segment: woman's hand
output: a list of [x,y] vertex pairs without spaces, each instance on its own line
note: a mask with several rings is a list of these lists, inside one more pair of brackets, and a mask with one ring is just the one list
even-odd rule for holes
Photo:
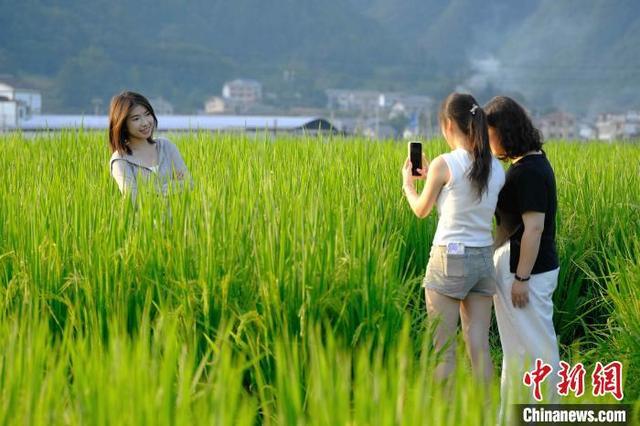
[[529,287],[527,282],[517,281],[519,280],[514,280],[512,286],[511,293],[512,303],[515,308],[524,308],[528,304],[529,300]]
[[[545,214],[540,212],[531,211],[527,211],[522,214],[522,221],[524,225],[524,229],[520,246],[520,254],[516,274],[522,277],[530,276],[539,252],[541,237],[544,227],[544,222]],[[528,293],[528,283],[515,280],[512,286],[512,302],[514,307],[525,307],[529,300]]]
[[422,162],[422,168],[418,168],[417,170],[419,174],[421,175],[417,177],[417,179],[422,180],[426,180],[428,170],[429,166],[429,162],[427,161],[426,157],[423,152],[422,155],[422,159],[421,164]]
[[425,180],[427,175],[428,167],[428,163],[423,153],[422,160],[423,168],[416,169],[420,175],[418,176],[413,176],[412,171],[412,164],[409,156],[407,158],[402,169],[403,182],[403,186],[409,186],[413,187],[415,180]]

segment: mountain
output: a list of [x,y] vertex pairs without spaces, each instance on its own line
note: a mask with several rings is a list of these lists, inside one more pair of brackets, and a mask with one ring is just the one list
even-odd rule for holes
[[240,77],[261,80],[268,102],[284,107],[298,104],[324,106],[324,88],[335,87],[406,91],[440,98],[453,89],[473,91],[482,103],[497,93],[514,94],[536,110],[563,108],[580,113],[640,107],[640,2],[633,0],[520,0],[516,3],[508,0],[327,0],[315,3],[309,0],[233,0],[172,0],[127,2],[123,0],[61,1],[26,0],[19,2],[0,0],[0,74],[12,74],[43,91],[45,111],[90,112],[96,100],[106,106],[111,95],[126,88],[169,99],[179,112],[195,112],[209,96],[219,94],[224,81]]
[[585,112],[625,109],[628,104],[637,107],[640,88],[640,3],[636,1],[594,1],[566,0],[561,2],[546,1],[517,28],[500,50],[498,56],[505,68],[502,72],[506,87],[517,88],[534,104],[545,104],[567,109],[580,109]]
[[[163,95],[184,111],[197,109],[209,95],[219,94],[223,81],[238,77],[256,78],[268,84],[266,89],[285,93],[308,90],[314,93],[298,93],[299,97],[323,96],[317,84],[356,86],[371,77],[386,63],[402,63],[402,54],[384,38],[379,24],[339,1],[328,0],[322,4],[308,1],[275,0],[268,2],[237,0],[233,2],[193,0],[188,2],[140,0],[133,4],[123,0],[95,0],[90,2],[66,0],[53,3],[35,0],[20,2],[0,0],[3,12],[0,16],[0,74],[12,73],[28,81],[39,83],[46,95],[45,108],[77,111],[90,108],[92,98],[98,98],[106,102],[112,94],[125,88],[131,88],[153,96]],[[284,71],[295,77],[283,82]]]
[[439,59],[438,64],[450,68],[458,77],[458,90],[471,90],[485,100],[498,93],[508,93],[519,97],[536,109],[542,110],[563,109],[583,114],[640,108],[640,2],[633,0],[620,0],[613,2],[605,0],[520,0],[516,3],[508,0],[486,0],[480,3],[469,0],[352,0],[368,7],[368,14],[387,28],[406,40],[413,40],[416,47]]

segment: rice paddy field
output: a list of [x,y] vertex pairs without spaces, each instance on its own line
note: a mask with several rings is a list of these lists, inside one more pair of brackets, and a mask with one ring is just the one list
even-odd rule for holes
[[[437,215],[421,220],[414,217],[402,195],[400,168],[406,156],[405,143],[308,136],[249,137],[237,134],[194,133],[169,136],[179,148],[193,176],[193,188],[164,197],[142,190],[135,206],[121,195],[109,173],[106,134],[71,131],[27,137],[19,134],[0,134],[0,425],[162,425],[205,424],[236,425],[372,425],[376,424],[495,425],[499,402],[500,343],[495,326],[491,334],[496,379],[487,390],[474,381],[461,348],[454,387],[443,390],[431,374],[439,356],[432,350],[421,285]],[[589,376],[596,362],[623,362],[624,403],[632,405],[637,422],[640,402],[640,144],[550,142],[545,149],[555,169],[559,196],[558,243],[561,265],[554,320],[561,345],[561,358],[572,364],[583,362],[587,370],[586,395],[567,402],[616,403],[612,396],[592,397]],[[444,142],[434,139],[423,144],[429,159],[445,151]]]

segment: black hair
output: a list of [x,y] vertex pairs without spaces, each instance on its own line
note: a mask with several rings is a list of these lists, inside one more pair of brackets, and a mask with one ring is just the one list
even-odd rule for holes
[[505,154],[500,156],[501,160],[517,158],[531,151],[537,151],[542,149],[543,141],[541,133],[533,124],[525,109],[513,99],[503,96],[496,96],[489,101],[484,107],[487,117],[488,125],[495,129],[499,137],[501,146]]
[[487,191],[488,183],[491,170],[492,157],[489,142],[487,122],[485,114],[472,95],[468,94],[452,93],[443,101],[440,111],[440,120],[443,124],[445,119],[450,119],[454,121],[458,127],[468,138],[472,146],[472,152],[473,160],[471,168],[467,174],[477,192],[478,198],[481,198],[484,192]]

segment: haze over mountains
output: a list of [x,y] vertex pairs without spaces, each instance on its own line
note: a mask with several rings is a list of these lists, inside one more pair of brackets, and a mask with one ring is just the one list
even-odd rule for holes
[[453,89],[473,91],[482,103],[497,93],[508,93],[521,98],[530,108],[542,111],[559,108],[582,114],[640,108],[640,2],[633,0],[495,0],[326,0],[322,2],[287,0],[182,1],[66,0],[51,2],[33,0],[18,2],[0,0],[0,74],[12,74],[43,91],[45,111],[90,112],[92,99],[99,98],[106,104],[111,95],[126,87],[171,100],[178,112],[194,112],[211,95],[219,94],[223,81],[238,77],[253,78],[263,82],[267,102],[278,106],[325,105],[324,90],[331,87],[405,91],[440,98]]

